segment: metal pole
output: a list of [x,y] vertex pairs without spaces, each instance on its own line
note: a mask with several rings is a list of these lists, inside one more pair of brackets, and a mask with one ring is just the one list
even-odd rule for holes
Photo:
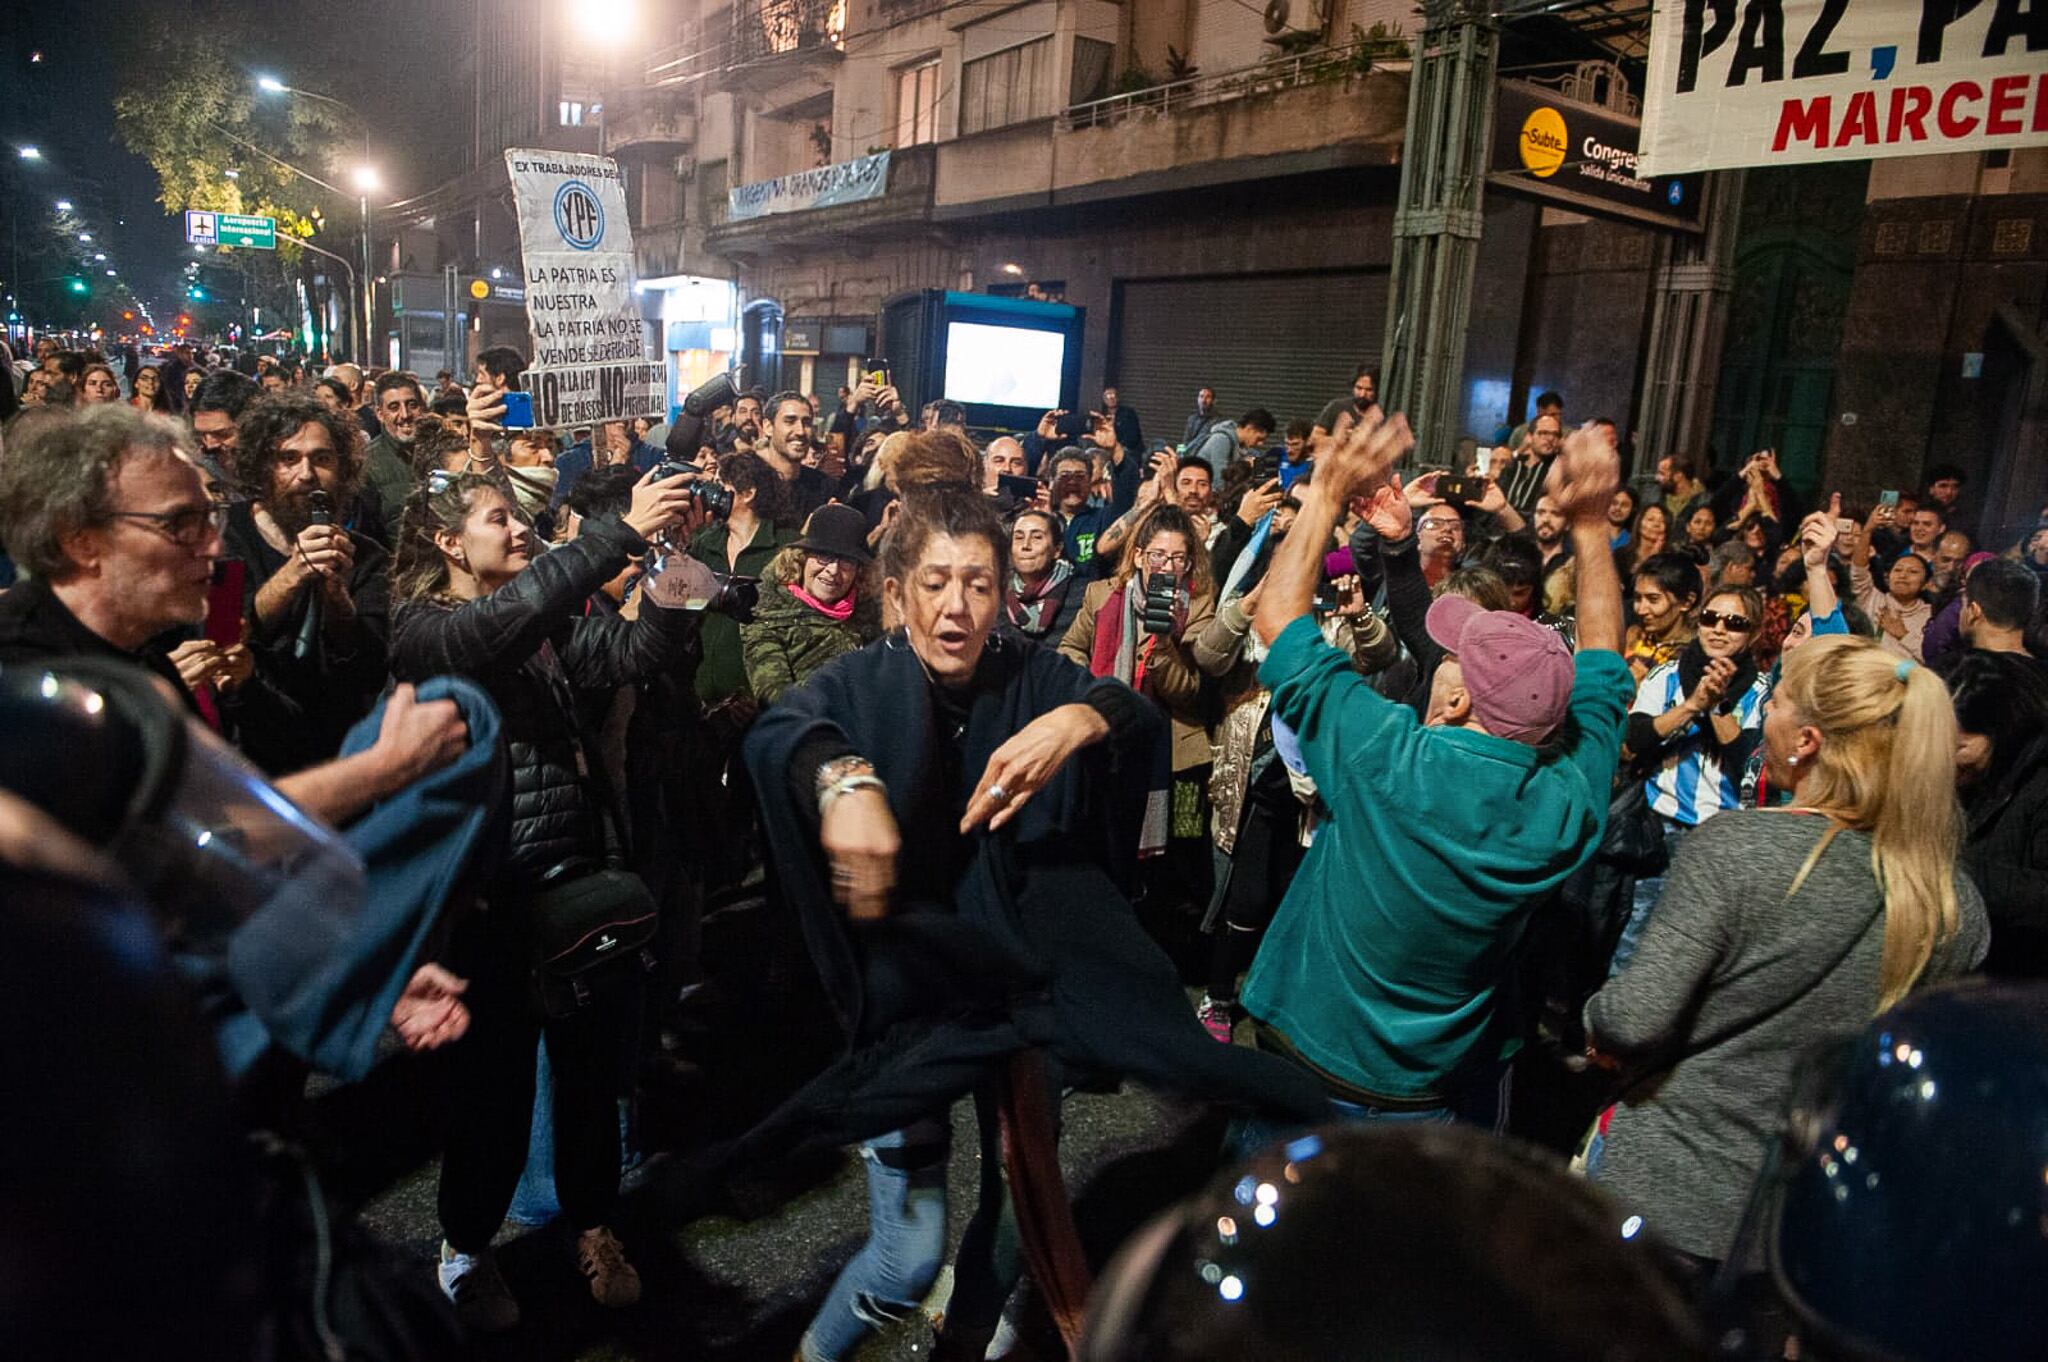
[[374,292],[370,216],[367,193],[360,196],[362,267],[358,304],[359,336],[357,360],[360,365],[369,365],[374,302]]
[[458,330],[456,317],[457,295],[457,268],[453,265],[444,265],[443,334],[443,346],[444,364],[451,372],[460,372],[455,357],[458,340]]

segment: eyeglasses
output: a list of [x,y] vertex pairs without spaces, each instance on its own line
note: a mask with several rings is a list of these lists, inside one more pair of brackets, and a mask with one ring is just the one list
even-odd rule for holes
[[1724,628],[1730,632],[1747,633],[1753,628],[1753,621],[1744,616],[1735,614],[1725,614],[1710,610],[1702,610],[1698,617],[1700,625],[1707,628]]
[[1161,550],[1147,550],[1144,554],[1144,559],[1149,566],[1158,569],[1177,569],[1186,567],[1190,561],[1189,555],[1182,552],[1172,552]]
[[113,518],[147,521],[155,525],[169,538],[181,546],[191,548],[200,546],[224,529],[229,509],[227,504],[213,504],[205,507],[188,507],[164,513],[116,510],[110,513]]

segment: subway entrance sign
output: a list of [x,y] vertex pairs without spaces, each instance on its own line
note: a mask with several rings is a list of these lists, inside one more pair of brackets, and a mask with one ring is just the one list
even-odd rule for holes
[[185,213],[187,241],[198,244],[269,250],[276,249],[275,219],[269,217],[224,213],[202,210],[189,210]]

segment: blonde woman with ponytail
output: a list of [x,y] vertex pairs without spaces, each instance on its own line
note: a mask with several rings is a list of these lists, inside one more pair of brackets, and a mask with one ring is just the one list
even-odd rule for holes
[[1792,793],[1785,809],[1726,811],[1685,838],[1632,961],[1586,1004],[1585,1019],[1595,1052],[1643,1076],[1597,1125],[1585,1162],[1591,1175],[1635,1208],[1667,1243],[1706,1263],[1728,1256],[1746,1198],[1783,1111],[1795,1056],[1813,1041],[1851,1031],[1916,988],[1975,969],[1985,955],[1990,937],[1982,899],[1956,863],[1962,820],[1954,792],[1957,727],[1946,688],[1936,675],[1862,637],[1816,637],[1786,657],[1784,676],[1766,708],[1762,739],[1770,783]]

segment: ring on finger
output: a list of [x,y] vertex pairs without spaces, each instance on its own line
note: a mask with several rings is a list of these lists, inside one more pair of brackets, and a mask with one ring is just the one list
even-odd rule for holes
[[998,804],[1006,803],[1011,797],[1010,793],[998,782],[990,786],[987,791],[987,797]]

